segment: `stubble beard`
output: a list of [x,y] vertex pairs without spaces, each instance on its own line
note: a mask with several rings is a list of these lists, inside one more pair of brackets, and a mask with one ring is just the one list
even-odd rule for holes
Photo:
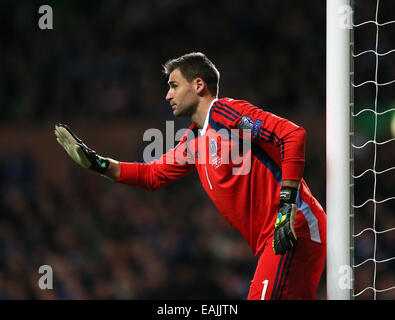
[[175,111],[174,109],[173,114],[176,118],[177,117],[191,118],[194,113],[196,109],[196,106],[187,106],[181,107],[177,105]]

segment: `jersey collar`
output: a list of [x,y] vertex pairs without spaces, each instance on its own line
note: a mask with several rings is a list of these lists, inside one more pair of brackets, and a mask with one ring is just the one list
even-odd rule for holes
[[214,98],[212,101],[208,110],[207,113],[203,128],[200,130],[199,128],[199,135],[202,136],[206,133],[209,121],[210,112],[213,105],[218,99],[219,98]]

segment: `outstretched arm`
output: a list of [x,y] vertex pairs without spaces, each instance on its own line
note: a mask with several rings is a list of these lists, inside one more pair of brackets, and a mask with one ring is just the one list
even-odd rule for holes
[[55,125],[55,129],[54,133],[57,138],[57,142],[61,145],[72,159],[78,164],[84,168],[88,168],[103,175],[108,171],[109,165],[117,162],[113,161],[110,162],[110,159],[103,157],[99,155],[93,150],[88,147],[82,140],[77,137],[74,133],[67,125],[59,123]]
[[55,125],[55,133],[58,142],[75,162],[84,168],[88,168],[111,180],[126,184],[138,186],[150,190],[154,190],[166,185],[186,175],[195,169],[194,163],[188,162],[185,147],[186,135],[182,140],[178,146],[170,150],[159,159],[148,164],[133,162],[127,163],[100,156],[95,151],[91,149],[77,137],[67,125],[61,124]]

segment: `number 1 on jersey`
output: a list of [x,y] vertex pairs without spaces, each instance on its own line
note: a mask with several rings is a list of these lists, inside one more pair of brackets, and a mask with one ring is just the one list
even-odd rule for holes
[[265,296],[268,284],[268,281],[270,280],[265,280],[261,283],[263,283],[263,288],[262,293],[261,300],[265,300]]

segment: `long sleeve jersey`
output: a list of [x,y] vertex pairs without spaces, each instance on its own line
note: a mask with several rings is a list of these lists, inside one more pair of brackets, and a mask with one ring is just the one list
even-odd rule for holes
[[166,153],[159,159],[148,163],[132,163],[120,162],[120,171],[119,182],[154,190],[167,185],[193,171],[197,171],[203,187],[219,211],[232,226],[237,229],[248,243],[254,255],[259,255],[274,232],[274,227],[279,201],[280,187],[282,180],[300,180],[300,186],[296,203],[298,208],[294,226],[297,237],[305,237],[319,243],[326,243],[326,215],[320,204],[313,196],[302,176],[305,163],[305,130],[292,122],[256,107],[246,101],[224,98],[212,100],[203,128],[199,130],[195,124],[191,125],[177,146]]

